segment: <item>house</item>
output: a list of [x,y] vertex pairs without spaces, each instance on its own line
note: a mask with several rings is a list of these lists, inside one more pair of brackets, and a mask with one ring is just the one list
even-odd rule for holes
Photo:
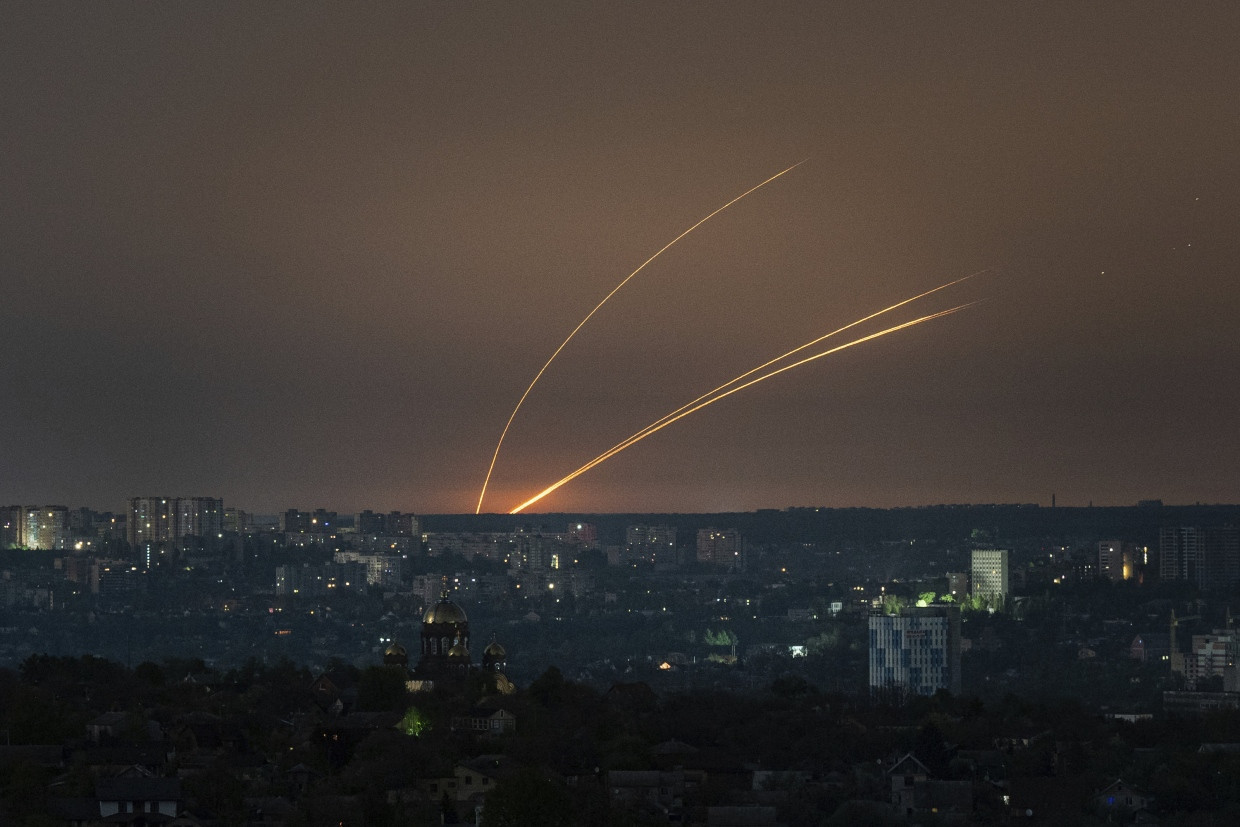
[[606,784],[609,796],[614,805],[625,809],[656,816],[661,819],[679,820],[682,812],[686,787],[686,774],[682,769],[668,771],[652,770],[631,771],[615,770],[606,773]]
[[484,755],[454,765],[452,775],[420,779],[418,787],[425,800],[440,801],[445,797],[455,805],[468,805],[471,809],[478,807],[499,779],[508,774],[508,762],[504,755]]
[[154,778],[137,776],[131,777],[101,778],[96,785],[96,795],[99,817],[104,820],[119,821],[136,825],[163,824],[176,817],[182,805],[181,781],[176,778]]
[[451,718],[450,729],[455,732],[465,732],[495,736],[514,733],[516,729],[516,716],[504,709],[492,710],[476,707],[467,714],[469,715]]
[[914,791],[917,784],[928,779],[931,774],[928,768],[910,752],[897,761],[887,772],[890,781],[891,797],[890,801],[895,812],[900,815],[911,815],[915,806]]
[[476,807],[481,804],[482,800],[500,778],[507,774],[508,766],[504,757],[496,755],[484,755],[474,759],[458,763],[454,768],[453,773],[457,790],[457,801],[468,802]]
[[664,811],[680,807],[683,803],[685,784],[685,773],[681,770],[660,771],[656,770],[611,770],[606,775],[606,783],[612,800],[622,805],[631,805],[643,802],[647,802]]
[[1142,791],[1132,787],[1121,779],[1117,779],[1094,795],[1092,801],[1096,808],[1105,812],[1120,810],[1135,812],[1146,809],[1153,798]]
[[312,682],[310,689],[316,703],[321,709],[334,715],[346,714],[355,705],[358,691],[353,675],[343,670],[334,669],[323,673]]
[[123,712],[108,712],[100,715],[90,721],[86,725],[87,734],[92,743],[99,744],[104,740],[117,738],[124,730],[129,719],[128,714]]
[[158,776],[163,772],[174,751],[171,744],[167,742],[149,742],[144,744],[97,747],[90,747],[72,752],[72,762],[88,767],[99,777],[113,777],[139,772],[148,776]]

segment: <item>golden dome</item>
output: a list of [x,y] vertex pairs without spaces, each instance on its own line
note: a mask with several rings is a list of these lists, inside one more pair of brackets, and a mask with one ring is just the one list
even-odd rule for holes
[[469,658],[469,651],[463,643],[458,643],[449,650],[448,655],[449,657],[458,658]]
[[483,654],[491,658],[506,659],[506,651],[497,641],[492,641],[485,649]]
[[394,657],[407,657],[407,650],[399,643],[394,642],[385,649],[385,656]]
[[427,609],[423,619],[423,624],[440,623],[468,623],[466,613],[457,605],[444,597],[439,602]]

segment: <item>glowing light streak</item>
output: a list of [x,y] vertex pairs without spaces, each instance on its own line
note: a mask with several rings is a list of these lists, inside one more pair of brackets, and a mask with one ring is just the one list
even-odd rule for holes
[[718,393],[758,372],[839,334],[910,303],[985,273],[989,269],[983,269],[891,305],[808,342],[768,361],[722,384],[666,415],[640,431],[634,437],[676,415],[688,408]]
[[[681,419],[729,396],[780,374],[821,358],[898,331],[910,327],[955,313],[979,303],[971,302],[924,316],[866,335],[768,372],[713,396],[709,395],[666,416],[614,446],[528,500],[508,512],[515,515],[534,504],[577,477],[625,449]],[[758,368],[743,375],[748,376],[763,368]],[[720,387],[726,387],[744,377],[739,378]]]
[[480,494],[475,513],[480,513],[487,488],[505,438],[519,410],[534,387],[551,364],[579,331],[602,306],[634,277],[663,253],[703,224],[729,207],[804,163],[809,159],[804,159],[774,175],[729,201],[685,230],[661,248],[633,271],[605,296],[578,324],[555,350],[537,373],[517,402],[502,431],[493,454]]

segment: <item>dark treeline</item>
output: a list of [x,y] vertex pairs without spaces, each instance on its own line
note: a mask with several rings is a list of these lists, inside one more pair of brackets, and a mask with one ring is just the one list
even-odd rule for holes
[[[177,659],[126,667],[100,658],[34,656],[15,670],[0,670],[0,728],[12,745],[3,747],[0,780],[6,817],[16,824],[64,824],[51,815],[92,794],[100,778],[131,759],[156,776],[181,779],[181,807],[204,824],[250,824],[265,806],[267,823],[372,825],[474,823],[473,807],[433,791],[463,767],[493,767],[484,824],[666,825],[669,816],[615,792],[650,773],[680,792],[672,806],[683,823],[705,823],[713,807],[768,808],[785,825],[893,824],[891,768],[911,752],[927,776],[963,794],[963,823],[999,824],[1036,809],[1035,823],[1096,824],[1130,821],[1136,813],[1100,805],[1096,794],[1120,779],[1150,799],[1143,812],[1166,825],[1234,824],[1240,816],[1240,752],[1203,745],[1240,744],[1240,713],[1220,712],[1201,718],[1108,719],[1068,700],[1026,701],[1012,693],[991,702],[941,693],[931,698],[885,699],[823,692],[799,675],[783,675],[750,692],[678,691],[659,696],[639,681],[600,690],[567,680],[553,667],[514,695],[496,696],[477,673],[451,691],[408,694],[401,669],[335,664],[320,676],[286,661],[266,665],[253,660],[225,672],[210,671],[201,661]],[[481,709],[514,715],[516,731],[482,736],[452,725]],[[52,745],[59,761],[15,758],[26,745]]]

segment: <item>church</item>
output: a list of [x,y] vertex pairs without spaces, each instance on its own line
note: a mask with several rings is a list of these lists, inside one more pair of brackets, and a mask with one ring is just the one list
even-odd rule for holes
[[[412,692],[428,691],[435,687],[461,689],[469,676],[477,671],[473,664],[470,648],[470,631],[468,618],[464,610],[450,599],[446,583],[438,601],[425,611],[422,620],[420,659],[409,675],[408,688]],[[501,694],[510,694],[516,689],[504,673],[506,666],[506,651],[494,638],[482,653],[481,672],[490,688]],[[408,671],[409,656],[407,649],[394,641],[385,651],[383,664],[399,666]]]

